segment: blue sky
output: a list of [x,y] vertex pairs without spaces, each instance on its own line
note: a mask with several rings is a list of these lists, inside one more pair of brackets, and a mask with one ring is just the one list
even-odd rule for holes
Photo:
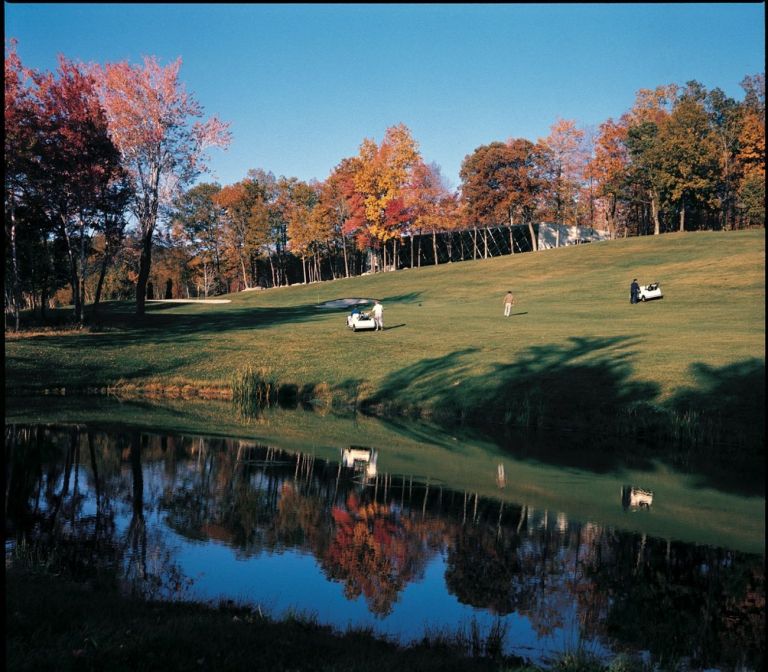
[[639,89],[696,79],[709,89],[718,87],[736,99],[742,99],[741,79],[765,71],[765,7],[763,3],[623,4],[367,4],[349,5],[285,4],[57,4],[5,3],[5,36],[18,38],[18,52],[26,66],[54,70],[58,53],[85,62],[140,61],[143,55],[154,55],[164,64],[180,56],[183,61],[181,79],[209,113],[231,123],[233,142],[228,151],[211,153],[213,177],[223,185],[242,180],[249,168],[262,168],[278,175],[324,180],[342,158],[356,154],[364,137],[380,141],[387,127],[402,122],[410,128],[426,161],[437,163],[453,188],[459,185],[458,173],[464,157],[482,144],[519,136],[533,141],[545,136],[557,118],[574,119],[580,127],[592,127],[629,109]]

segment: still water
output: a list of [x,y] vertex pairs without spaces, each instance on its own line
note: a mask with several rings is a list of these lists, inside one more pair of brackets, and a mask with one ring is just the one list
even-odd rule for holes
[[[336,447],[293,437],[289,450],[280,441],[88,424],[6,422],[6,555],[19,540],[50,544],[80,572],[111,571],[124,589],[162,600],[232,600],[276,616],[298,612],[340,629],[365,626],[405,643],[425,635],[477,626],[484,632],[503,627],[506,651],[538,662],[579,647],[605,657],[621,651],[643,652],[648,660],[666,662],[686,657],[692,667],[760,669],[764,657],[765,613],[764,552],[760,506],[765,498],[737,496],[683,484],[668,472],[610,472],[586,476],[572,467],[535,467],[482,447],[452,453],[460,474],[447,467],[428,469],[429,460],[393,455],[372,427],[349,428]],[[459,487],[474,464],[485,464],[482,485]],[[669,502],[670,497],[693,498],[708,522],[695,521],[685,501]],[[544,491],[558,472],[557,488],[573,490],[559,501]],[[591,490],[600,503],[584,501]]]

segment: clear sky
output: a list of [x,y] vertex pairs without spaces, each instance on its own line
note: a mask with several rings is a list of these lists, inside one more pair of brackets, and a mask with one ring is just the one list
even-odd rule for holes
[[5,37],[19,39],[18,52],[25,65],[53,71],[58,53],[82,62],[140,61],[143,55],[154,55],[164,64],[182,57],[181,79],[209,113],[231,123],[232,145],[226,152],[212,152],[213,178],[225,185],[241,180],[250,168],[261,168],[280,176],[324,180],[342,158],[355,155],[364,137],[380,141],[387,126],[405,122],[419,144],[424,161],[437,163],[453,188],[459,185],[458,173],[464,157],[480,145],[513,137],[541,139],[558,118],[575,120],[580,127],[593,127],[630,109],[638,89],[693,80],[742,100],[741,79],[765,71],[765,5],[761,3],[623,4],[144,4],[41,4],[5,3]]

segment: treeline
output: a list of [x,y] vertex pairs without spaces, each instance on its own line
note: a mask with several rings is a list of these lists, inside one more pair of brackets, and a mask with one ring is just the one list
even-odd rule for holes
[[206,170],[206,149],[230,144],[229,128],[214,117],[200,124],[201,108],[179,81],[180,60],[162,68],[152,57],[139,64],[82,65],[61,58],[57,72],[37,72],[23,66],[11,40],[5,53],[5,309],[18,329],[20,310],[39,309],[43,320],[50,305],[72,303],[77,321],[85,322],[85,304],[97,311],[101,299],[136,299],[138,314],[143,314],[145,299],[202,297],[246,289],[309,282],[455,259],[537,249],[536,224],[546,222],[590,227],[617,236],[657,234],[678,230],[726,230],[765,225],[765,74],[744,77],[740,102],[696,82],[640,90],[630,111],[589,131],[568,120],[557,119],[544,139],[512,138],[477,147],[462,163],[459,188],[450,189],[436,164],[426,163],[409,129],[403,124],[388,127],[381,142],[365,138],[355,156],[343,158],[323,182],[307,182],[254,168],[236,184],[222,185],[197,181]]

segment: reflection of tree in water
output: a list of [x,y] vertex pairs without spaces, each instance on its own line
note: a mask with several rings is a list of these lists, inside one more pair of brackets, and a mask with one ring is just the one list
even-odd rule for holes
[[371,611],[376,615],[384,616],[390,613],[398,595],[408,583],[422,576],[426,561],[426,548],[416,526],[406,526],[402,522],[398,511],[392,506],[371,501],[369,497],[359,498],[356,492],[350,492],[343,506],[334,506],[331,513],[334,521],[334,532],[326,553],[321,559],[321,564],[330,578],[343,581],[345,596],[351,600],[363,595]]
[[[461,527],[453,546],[449,548],[446,586],[463,603],[504,615],[514,613],[527,616],[538,635],[542,637],[565,625],[563,615],[575,610],[582,597],[592,595],[591,586],[579,570],[578,557],[584,546],[582,534],[587,531],[571,524],[565,528],[549,524],[546,514],[536,525],[530,524],[534,513],[525,507],[513,507],[504,525],[500,521],[494,526],[490,522]],[[594,636],[588,627],[583,627],[584,633]]]
[[[39,557],[78,580],[86,580],[101,586],[115,586],[153,596],[169,595],[184,582],[161,533],[148,533],[145,517],[143,449],[139,432],[124,436],[88,431],[81,427],[60,428],[12,426],[6,429],[6,454],[14,464],[6,473],[6,525],[16,544],[22,543]],[[118,529],[117,519],[124,516],[129,522],[123,534]]]
[[[42,543],[83,575],[97,567],[104,580],[130,579],[145,593],[173,594],[184,582],[162,528],[147,523],[153,513],[162,512],[165,523],[182,536],[224,542],[242,557],[294,547],[313,554],[329,578],[342,582],[348,598],[363,596],[373,614],[388,615],[406,585],[422,576],[428,559],[445,552],[447,589],[463,603],[498,613],[526,615],[540,637],[564,625],[564,613],[574,616],[584,639],[607,638],[615,648],[647,648],[658,662],[689,654],[698,665],[762,668],[764,660],[765,581],[762,557],[641,537],[494,500],[401,480],[399,487],[383,473],[365,487],[339,465],[238,440],[90,432],[80,429],[6,426],[6,529],[9,537]],[[128,521],[123,534],[118,532],[118,519]]]
[[[6,427],[6,538],[21,542],[43,559],[55,562],[57,568],[64,569],[77,578],[89,578],[104,565],[114,564],[117,554],[115,547],[115,513],[109,493],[104,494],[98,473],[96,448],[92,433],[84,434],[76,426],[66,430],[11,425]],[[95,489],[95,502],[89,507],[89,489]],[[91,477],[83,483],[83,476],[90,465]]]
[[693,667],[708,667],[724,663],[740,668],[762,669],[765,661],[765,578],[763,561],[721,549],[650,539],[634,534],[616,536],[602,558],[594,558],[587,568],[594,581],[596,590],[610,598],[611,607],[605,622],[606,632],[625,644],[651,650],[660,662],[667,664],[690,655]]

